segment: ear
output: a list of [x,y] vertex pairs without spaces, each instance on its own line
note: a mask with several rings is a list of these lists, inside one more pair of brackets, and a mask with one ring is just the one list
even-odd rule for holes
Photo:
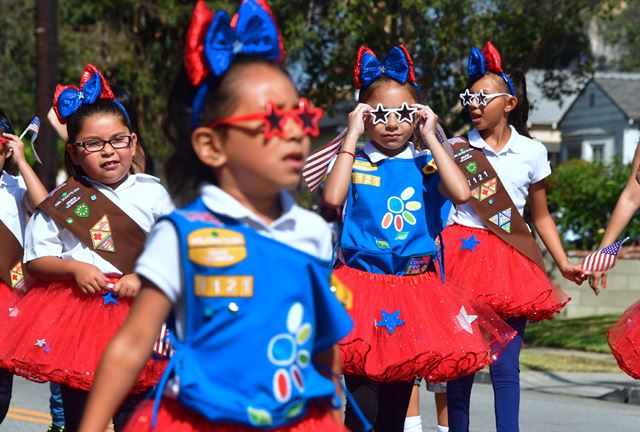
[[222,138],[219,132],[207,127],[198,127],[191,133],[191,141],[194,152],[202,163],[212,168],[220,168],[227,162],[227,156],[224,147]]
[[79,166],[80,164],[80,159],[77,154],[77,151],[78,147],[71,144],[66,144],[66,150],[70,156],[71,160],[72,161],[74,165]]
[[518,100],[517,97],[513,96],[509,98],[508,98],[506,102],[504,111],[508,113],[512,111],[516,108],[518,104]]
[[131,145],[132,155],[135,155],[137,150],[137,134],[132,132],[131,137]]

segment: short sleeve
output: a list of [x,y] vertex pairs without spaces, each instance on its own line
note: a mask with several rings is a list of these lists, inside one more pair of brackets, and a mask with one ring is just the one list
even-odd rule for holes
[[536,155],[535,160],[533,164],[533,171],[531,179],[531,183],[533,184],[538,182],[549,176],[551,173],[550,163],[548,160],[547,150],[545,146],[540,143],[536,143]]
[[37,210],[28,223],[25,230],[24,249],[24,261],[25,263],[41,257],[48,256],[60,257],[64,249],[63,243],[61,239],[60,230],[58,226],[52,218],[44,212]]
[[325,281],[319,281],[315,285],[313,296],[316,321],[316,338],[314,346],[314,354],[325,350],[344,338],[352,329],[353,323],[344,307],[338,300],[335,294],[331,292],[329,284]]
[[177,231],[171,222],[164,220],[155,224],[147,238],[144,249],[136,263],[135,269],[135,273],[147,279],[155,285],[160,291],[164,293],[173,304],[177,304],[181,291],[181,272],[179,251],[180,249]]

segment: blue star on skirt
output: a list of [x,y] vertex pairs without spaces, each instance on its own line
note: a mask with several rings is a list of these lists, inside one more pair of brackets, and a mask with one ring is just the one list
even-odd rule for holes
[[100,295],[103,297],[104,305],[106,305],[110,303],[119,304],[119,303],[115,297],[113,295],[111,291],[108,291]]
[[389,313],[383,310],[381,312],[383,319],[375,323],[377,327],[386,327],[389,333],[389,334],[393,334],[394,330],[398,326],[407,324],[405,322],[399,319],[400,310],[399,309],[392,313]]
[[480,242],[475,239],[475,235],[471,235],[468,239],[462,238],[461,237],[462,245],[460,249],[460,250],[464,250],[467,249],[471,251],[475,250],[474,249]]

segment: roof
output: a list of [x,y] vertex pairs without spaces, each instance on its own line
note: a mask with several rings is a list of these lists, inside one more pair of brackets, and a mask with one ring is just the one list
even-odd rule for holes
[[545,70],[531,70],[526,73],[527,89],[527,95],[531,105],[531,109],[529,115],[529,125],[550,125],[555,128],[578,95],[581,88],[568,89],[574,91],[569,94],[565,94],[561,95],[559,100],[554,100],[544,95],[543,90],[543,83],[545,80]]
[[630,119],[636,121],[640,121],[640,73],[601,72],[597,72],[594,77],[593,80],[621,111]]

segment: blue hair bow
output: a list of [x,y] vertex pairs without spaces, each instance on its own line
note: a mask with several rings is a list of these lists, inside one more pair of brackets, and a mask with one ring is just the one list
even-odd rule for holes
[[354,72],[356,88],[366,88],[383,75],[385,75],[404,85],[408,80],[412,82],[412,67],[404,50],[397,46],[392,48],[382,63],[378,59],[370,49],[363,46],[359,50]]
[[56,101],[59,112],[62,118],[67,118],[77,111],[81,105],[94,103],[100,96],[102,92],[102,86],[101,79],[98,73],[94,73],[82,87],[78,89],[72,86],[69,86],[59,94]]
[[515,96],[515,89],[512,82],[508,76],[504,71],[502,67],[501,55],[491,42],[487,42],[481,51],[476,47],[471,48],[468,59],[468,76],[472,79],[484,76],[489,71],[499,75],[504,79],[509,88],[510,93]]

